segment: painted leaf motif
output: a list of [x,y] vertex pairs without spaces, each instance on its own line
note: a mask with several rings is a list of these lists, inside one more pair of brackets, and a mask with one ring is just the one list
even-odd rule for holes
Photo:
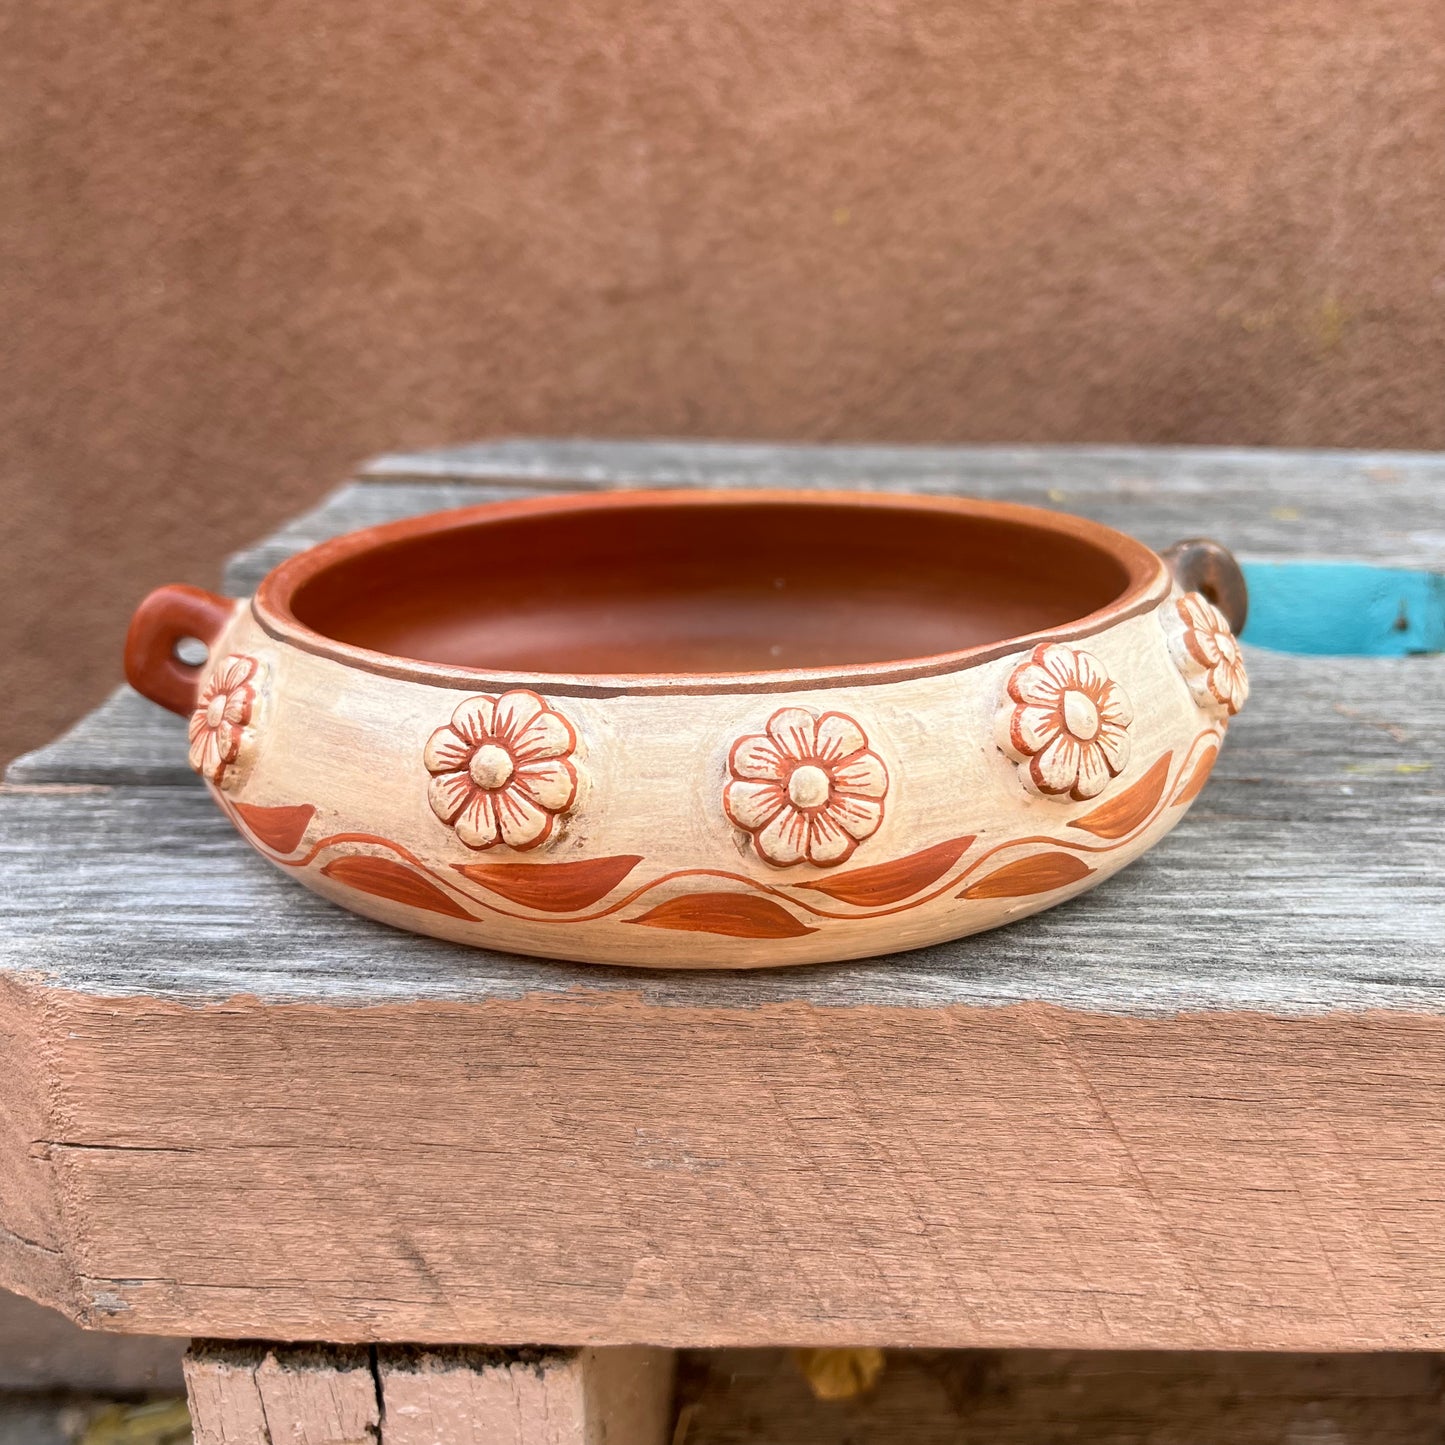
[[1218,747],[1212,745],[1205,750],[1196,764],[1191,776],[1173,799],[1173,806],[1183,806],[1191,802],[1203,788],[1210,775],[1219,755]]
[[804,924],[778,904],[769,899],[738,893],[719,892],[688,894],[667,900],[629,922],[657,928],[710,933],[740,938],[779,939],[805,936],[818,930]]
[[1060,852],[1050,852],[1019,859],[1005,865],[965,888],[958,896],[967,899],[987,899],[1024,896],[1055,890],[1077,882],[1096,871],[1076,856]]
[[265,806],[237,803],[233,805],[248,831],[261,843],[277,853],[291,853],[298,847],[309,823],[316,813],[316,808],[309,804],[289,806]]
[[435,912],[456,918],[473,919],[473,915],[435,884],[406,866],[392,860],[367,856],[350,856],[334,859],[321,869],[323,874],[361,892],[411,907]]
[[1082,817],[1071,821],[1069,826],[1087,831],[1099,837],[1112,840],[1126,836],[1145,821],[1153,811],[1164,791],[1173,754],[1168,751],[1137,781],[1108,801]]
[[897,860],[852,870],[823,879],[802,883],[799,887],[820,892],[838,901],[860,907],[882,906],[898,902],[920,891],[940,878],[953,866],[973,842],[976,835],[965,835],[933,846]]
[[477,884],[515,903],[541,911],[562,913],[583,909],[601,900],[623,881],[643,859],[640,855],[620,855],[604,858],[563,862],[531,864],[454,864],[455,869]]

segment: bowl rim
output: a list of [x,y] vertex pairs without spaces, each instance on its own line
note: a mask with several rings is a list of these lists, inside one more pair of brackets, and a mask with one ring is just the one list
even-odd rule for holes
[[[1157,552],[1125,533],[1085,518],[1018,503],[963,497],[830,489],[685,488],[566,492],[539,497],[481,503],[408,517],[349,532],[314,545],[282,561],[263,578],[249,604],[256,622],[272,639],[364,672],[439,687],[493,691],[520,687],[558,696],[715,695],[776,692],[886,683],[964,671],[1047,642],[1072,642],[1087,638],[1160,605],[1171,592],[1170,570]],[[664,506],[707,507],[764,504],[871,507],[942,512],[1007,521],[1080,540],[1108,553],[1126,572],[1125,590],[1108,604],[1066,624],[950,652],[870,663],[732,673],[654,673],[588,674],[491,670],[422,661],[341,642],[309,627],[295,616],[290,604],[298,589],[325,569],[373,549],[495,521],[553,513]]]

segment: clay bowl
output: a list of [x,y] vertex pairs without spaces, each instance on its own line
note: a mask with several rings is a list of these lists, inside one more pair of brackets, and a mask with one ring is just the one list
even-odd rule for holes
[[[279,565],[249,602],[166,586],[140,604],[126,646],[127,677],[142,694],[190,718],[190,760],[245,839],[269,861],[332,901],[386,923],[466,943],[580,961],[667,967],[772,967],[889,953],[987,929],[1074,897],[1136,858],[1178,822],[1203,784],[1247,688],[1233,632],[1242,624],[1244,586],[1232,558],[1211,543],[1182,544],[1162,557],[1132,538],[1079,518],[986,501],[858,494],[689,491],[570,495],[476,507],[397,522],[328,541]],[[188,667],[175,649],[188,636],[206,644],[207,661]]]

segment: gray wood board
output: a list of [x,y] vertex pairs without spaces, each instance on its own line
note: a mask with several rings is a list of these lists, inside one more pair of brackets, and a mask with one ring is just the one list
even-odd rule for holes
[[[749,975],[653,974],[539,963],[414,938],[353,917],[304,892],[249,853],[185,768],[183,723],[123,689],[58,741],[13,763],[1,804],[0,960],[7,969],[40,970],[76,989],[207,998],[238,992],[355,1002],[403,998],[488,998],[577,986],[634,990],[656,1000],[742,1004],[789,998],[819,1002],[1004,1003],[1030,999],[1127,1012],[1246,1006],[1285,1011],[1371,1006],[1436,1010],[1442,995],[1441,843],[1445,843],[1445,659],[1309,659],[1250,652],[1256,697],[1234,729],[1214,781],[1180,829],[1140,863],[1084,899],[995,933],[879,962]],[[1102,449],[772,447],[693,443],[511,442],[380,460],[313,511],[232,560],[227,586],[243,595],[283,556],[339,532],[429,510],[567,487],[640,484],[855,485],[1011,497],[1078,511],[1124,527],[1157,544],[1204,530],[1263,556],[1341,554],[1407,563],[1438,562],[1445,536],[1445,458],[1433,455]]]
[[1014,500],[1090,516],[1160,547],[1187,536],[1211,534],[1246,555],[1344,557],[1403,566],[1438,567],[1445,556],[1445,458],[1438,453],[1256,450],[1219,448],[822,446],[701,442],[638,442],[515,440],[385,456],[363,469],[373,485],[415,479],[522,484],[548,488],[629,486],[852,487],[969,495]]
[[780,999],[817,1004],[988,1005],[1033,1000],[1096,1010],[1153,1014],[1222,1007],[1294,1012],[1373,1007],[1436,1011],[1445,1008],[1445,659],[1309,659],[1253,651],[1255,697],[1236,723],[1211,783],[1183,824],[1150,854],[1088,896],[1001,930],[875,962],[747,974],[652,973],[536,962],[414,937],[356,918],[308,893],[251,853],[193,778],[165,786],[139,786],[120,731],[108,750],[97,737],[70,753],[63,783],[13,780],[0,802],[0,970],[41,972],[62,986],[95,992],[217,999],[236,993],[340,1002],[500,998],[578,987],[632,991],[659,1002],[747,1006]]

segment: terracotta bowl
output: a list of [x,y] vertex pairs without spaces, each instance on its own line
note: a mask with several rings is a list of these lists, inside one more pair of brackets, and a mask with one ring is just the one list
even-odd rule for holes
[[[781,966],[888,953],[988,929],[1076,896],[1137,857],[1177,823],[1203,784],[1248,687],[1234,633],[1243,622],[1244,584],[1230,556],[1210,543],[1184,543],[1162,557],[1124,534],[1074,517],[986,501],[858,494],[687,491],[570,495],[476,507],[388,524],[327,542],[281,563],[246,603],[185,587],[160,588],[136,610],[126,648],[127,677],[139,692],[189,718],[190,760],[246,840],[269,861],[342,906],[394,925],[471,944],[580,961],[667,967]],[[206,644],[207,661],[188,667],[176,649],[189,636]]]

